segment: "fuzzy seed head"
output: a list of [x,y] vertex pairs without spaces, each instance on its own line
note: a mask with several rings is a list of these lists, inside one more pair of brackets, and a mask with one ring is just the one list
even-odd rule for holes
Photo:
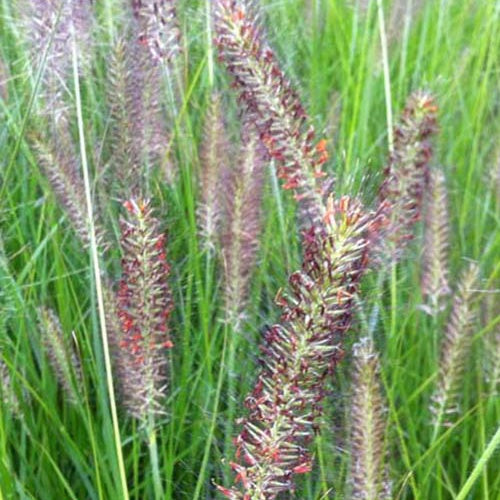
[[76,405],[79,399],[78,395],[81,391],[82,379],[82,374],[80,361],[71,345],[71,343],[64,333],[59,319],[53,310],[42,306],[39,311],[40,326],[43,344],[50,363],[60,385],[63,389],[69,402]]
[[112,123],[112,164],[114,173],[119,182],[122,192],[142,193],[144,188],[151,166],[159,162],[167,164],[168,133],[162,107],[161,68],[153,62],[149,54],[139,43],[136,38],[139,27],[136,22],[131,22],[129,37],[116,40],[109,66],[109,81],[108,92]]
[[148,48],[153,61],[157,62],[170,63],[181,51],[181,33],[177,17],[176,6],[176,2],[172,0],[132,0],[133,13],[140,26],[140,30],[138,39],[140,43]]
[[[22,0],[22,22],[26,37],[31,49],[33,65],[36,71],[41,63],[45,64],[43,75],[41,94],[43,103],[41,112],[52,116],[57,115],[58,111],[65,109],[64,99],[65,87],[64,83],[70,75],[72,62],[72,47],[74,42],[79,52],[79,64],[86,64],[90,50],[92,38],[93,12],[92,0]],[[45,62],[43,59],[46,52]]]
[[467,363],[472,340],[471,333],[471,328],[475,315],[475,310],[473,302],[474,294],[473,289],[477,282],[479,271],[476,264],[471,264],[463,274],[461,278],[456,292],[441,348],[441,358],[437,386],[433,395],[431,409],[434,415],[436,426],[449,424],[452,415],[458,413],[462,379]]
[[304,235],[305,247],[302,269],[290,276],[290,295],[276,297],[282,309],[281,323],[267,329],[261,362],[262,368],[253,391],[246,399],[248,414],[242,421],[243,428],[236,441],[238,463],[232,463],[236,476],[236,488],[221,490],[230,499],[275,499],[282,492],[294,492],[294,475],[309,472],[312,466],[308,446],[318,428],[325,391],[324,381],[343,356],[342,341],[351,324],[355,297],[361,277],[367,267],[367,254],[373,232],[378,230],[380,214],[365,213],[358,202],[345,197],[335,202],[331,200],[328,204],[327,217],[319,230],[312,228]]
[[172,299],[167,280],[170,268],[166,261],[165,238],[159,229],[159,223],[153,215],[149,200],[131,199],[124,203],[126,214],[121,223],[122,229],[121,243],[123,252],[122,265],[122,278],[119,286],[117,306],[120,323],[119,360],[117,364],[122,371],[120,375],[120,383],[125,406],[131,415],[143,421],[150,412],[161,413],[167,385],[167,362],[166,351],[174,346],[168,334],[168,321],[172,308]]
[[432,96],[424,92],[415,92],[409,98],[399,122],[394,131],[394,149],[389,159],[389,164],[385,171],[385,178],[380,191],[380,200],[388,202],[391,209],[390,223],[387,229],[386,242],[379,251],[382,256],[388,256],[395,261],[400,258],[409,240],[413,239],[413,227],[421,216],[424,193],[428,186],[429,178],[429,163],[432,156],[431,136],[436,132],[436,115],[437,109]]
[[259,247],[259,239],[261,228],[261,208],[264,174],[263,169],[264,153],[256,132],[247,132],[244,138],[240,155],[235,166],[229,174],[225,192],[225,207],[226,219],[222,239],[222,252],[225,266],[225,299],[226,319],[235,331],[240,330],[248,294],[248,289],[255,264]]
[[[75,232],[86,249],[90,246],[90,231],[83,182],[79,171],[80,167],[66,121],[62,121],[60,125],[54,124],[54,130],[58,135],[48,135],[42,138],[33,136],[32,141],[42,170],[49,182],[57,200],[65,212]],[[97,242],[100,248],[104,249],[108,246],[105,230],[97,220],[94,224]]]
[[351,470],[352,498],[362,500],[379,500],[391,498],[390,489],[385,462],[386,410],[378,378],[379,378],[380,365],[378,355],[371,339],[365,337],[353,347],[354,358],[353,393],[351,407]]
[[[489,386],[489,393],[491,397],[498,397],[500,394],[500,325],[496,324],[483,338],[483,343],[484,361],[483,367],[486,381]],[[483,303],[484,319],[484,323],[487,328],[489,324],[494,322],[500,310],[499,298],[498,291],[492,291],[488,293]]]
[[10,414],[14,417],[20,417],[20,406],[19,401],[14,391],[11,377],[7,366],[0,356],[0,395],[3,408],[7,409]]
[[3,100],[6,105],[9,97],[8,88],[9,72],[6,64],[0,57],[0,99]]
[[270,155],[277,163],[279,176],[284,182],[283,188],[292,190],[299,205],[299,213],[303,227],[307,228],[320,223],[324,214],[324,190],[331,187],[331,180],[325,181],[326,174],[323,169],[323,164],[329,159],[325,140],[316,141],[314,128],[308,124],[308,119],[300,100],[281,70],[272,51],[265,42],[264,38],[258,26],[258,13],[243,0],[216,0],[215,5],[215,28],[217,36],[216,41],[222,61],[233,78],[235,88],[238,92],[241,105],[257,126],[260,136]]
[[424,229],[423,266],[421,282],[422,294],[427,300],[426,308],[433,316],[443,309],[442,299],[451,293],[448,282],[449,223],[447,200],[446,178],[441,170],[431,170],[429,188],[425,197],[424,218],[425,225]]
[[223,116],[223,111],[220,96],[214,93],[205,118],[204,129],[204,135],[200,153],[201,164],[200,183],[200,200],[197,212],[199,228],[203,246],[206,250],[214,251],[222,227],[224,207],[223,194],[226,190],[227,177],[229,170],[229,162],[230,144]]

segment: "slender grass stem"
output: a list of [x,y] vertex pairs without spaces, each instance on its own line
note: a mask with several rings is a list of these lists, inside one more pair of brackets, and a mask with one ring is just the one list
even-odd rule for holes
[[108,340],[104,307],[103,291],[101,277],[101,270],[98,253],[91,192],[91,185],[87,158],[80,89],[78,69],[78,55],[74,32],[72,38],[72,56],[74,85],[81,159],[83,175],[91,244],[90,249],[96,289],[102,342],[108,389],[108,393],[116,451],[116,457],[118,464],[122,496],[124,500],[128,500],[129,496],[124,462],[115,396],[110,354]]
[[147,432],[147,439],[153,475],[153,483],[156,500],[164,498],[164,491],[161,476],[159,463],[159,459],[157,441],[157,435],[154,414],[149,410]]
[[211,8],[212,0],[205,0],[205,8],[206,30],[206,38],[207,60],[207,69],[209,85],[212,88],[214,84],[214,66],[213,47],[212,20],[212,6]]
[[386,106],[386,115],[388,142],[389,152],[392,152],[394,148],[393,125],[392,99],[391,92],[391,85],[389,64],[387,36],[386,32],[382,0],[377,0],[380,40],[381,44],[384,79],[385,102]]
[[458,493],[455,498],[455,500],[465,500],[467,497],[475,482],[480,475],[495,451],[500,444],[500,426],[499,426],[484,451],[479,458],[474,468]]

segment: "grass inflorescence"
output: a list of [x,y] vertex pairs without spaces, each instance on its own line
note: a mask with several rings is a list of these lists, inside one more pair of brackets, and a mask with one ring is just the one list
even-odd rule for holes
[[369,1],[165,0],[23,0],[0,3],[0,414],[0,498],[176,499],[226,498],[242,500],[354,498],[363,499],[497,499],[500,487],[494,461],[500,438],[499,370],[499,160],[495,138],[499,136],[500,11],[494,2]]

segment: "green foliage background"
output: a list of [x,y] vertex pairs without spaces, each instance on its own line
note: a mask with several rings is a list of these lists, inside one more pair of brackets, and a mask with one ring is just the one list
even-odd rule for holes
[[[0,229],[6,255],[0,258],[0,346],[20,404],[20,419],[0,406],[0,499],[124,499],[110,416],[90,257],[79,245],[40,170],[27,137],[35,124],[31,105],[36,87],[17,21],[20,2],[0,2],[0,57],[9,66],[8,98],[0,101]],[[237,418],[243,411],[242,403],[255,378],[262,329],[279,318],[272,299],[301,262],[293,201],[280,190],[272,165],[269,169],[265,200],[265,221],[244,336],[235,334],[223,321],[220,263],[200,252],[196,224],[197,180],[202,119],[214,85],[225,93],[232,135],[238,134],[236,104],[223,67],[217,63],[206,17],[207,1],[179,1],[179,11],[186,47],[187,97],[172,126],[176,162],[180,171],[179,181],[171,188],[158,177],[152,182],[152,198],[169,237],[169,259],[172,264],[171,284],[176,305],[172,319],[173,357],[168,413],[157,432],[158,464],[148,456],[147,437],[120,412],[120,431],[129,495],[134,500],[154,498],[153,471],[160,471],[167,499],[217,498],[211,480],[228,485],[232,476],[228,468]],[[490,353],[484,340],[498,330],[499,316],[481,312],[472,332],[474,340],[462,391],[462,412],[457,421],[434,441],[428,406],[438,368],[439,348],[447,313],[433,321],[420,310],[421,237],[417,236],[405,259],[382,280],[373,274],[365,280],[361,319],[349,336],[347,356],[330,388],[323,432],[315,441],[315,472],[300,479],[297,499],[349,498],[346,476],[349,466],[349,346],[371,327],[382,357],[382,378],[388,401],[389,448],[394,499],[499,499],[498,451],[478,473],[469,496],[458,495],[500,424],[500,403],[484,373]],[[391,106],[396,117],[410,91],[421,87],[436,94],[440,127],[434,163],[443,166],[448,180],[451,221],[451,280],[454,285],[468,258],[480,263],[480,289],[498,305],[499,281],[500,149],[500,4],[495,1],[461,0],[415,1],[412,16],[390,16],[396,7],[385,1],[383,6],[388,34]],[[368,203],[373,202],[387,155],[386,104],[377,3],[336,0],[280,0],[262,2],[271,45],[276,49],[284,69],[298,89],[315,124],[328,138],[339,194],[358,194]],[[106,64],[120,6],[118,0],[104,0],[96,6],[98,17],[94,65],[81,76],[86,147],[97,183],[102,166],[92,152],[106,147],[108,111],[105,96]],[[84,368],[85,392],[79,406],[68,406],[43,355],[35,312],[41,303],[55,308],[68,335],[74,331]],[[118,203],[111,203],[109,218],[117,221]],[[372,310],[380,312],[370,324]],[[105,264],[116,270],[116,261]],[[67,90],[75,102],[74,89]]]

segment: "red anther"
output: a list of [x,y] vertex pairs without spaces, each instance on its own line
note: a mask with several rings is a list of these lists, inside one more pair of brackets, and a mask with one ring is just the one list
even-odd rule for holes
[[327,145],[327,141],[326,139],[322,139],[317,143],[316,148],[317,152],[322,153],[323,153],[327,151],[326,147]]
[[123,202],[123,206],[131,213],[135,212],[134,211],[134,205],[132,201],[130,200],[125,200],[127,201]]
[[288,190],[292,189],[296,189],[300,185],[297,179],[296,178],[292,178],[288,180],[288,182],[283,185],[283,189]]
[[252,466],[256,464],[256,460],[250,455],[247,453],[245,453],[244,458],[245,462],[249,465]]
[[326,176],[327,174],[326,172],[319,170],[315,170],[313,174],[314,178],[322,178]]
[[349,206],[350,202],[350,198],[348,196],[344,196],[340,199],[339,206],[339,210],[342,212],[346,212]]
[[323,164],[327,162],[329,158],[329,156],[327,152],[326,151],[322,153],[318,159],[318,163],[321,164]]
[[311,463],[309,462],[305,462],[293,468],[293,472],[297,474],[302,474],[311,472],[312,468]]
[[232,14],[231,18],[233,22],[237,22],[241,21],[245,18],[245,14],[243,10],[242,9],[238,9]]
[[215,485],[219,492],[220,492],[225,496],[228,498],[234,498],[232,490],[230,490],[221,486],[217,485]]

